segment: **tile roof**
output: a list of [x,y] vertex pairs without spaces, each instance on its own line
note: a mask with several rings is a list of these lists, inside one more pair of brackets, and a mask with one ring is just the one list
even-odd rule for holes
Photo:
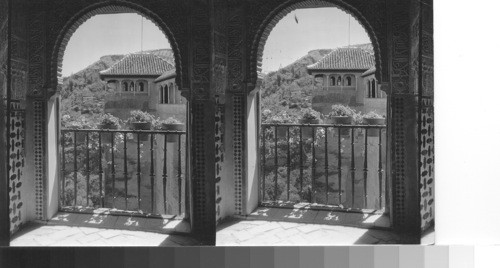
[[125,75],[130,76],[136,75],[159,76],[170,70],[175,69],[174,66],[163,59],[153,54],[145,53],[134,53],[126,56],[121,60],[109,68],[100,72],[101,76]]
[[356,46],[352,47],[344,47],[338,48],[334,50],[323,58],[314,64],[307,66],[307,70],[367,70],[375,65],[374,55],[372,48],[367,46],[363,47]]
[[164,73],[156,79],[155,80],[154,82],[160,82],[167,79],[174,77],[175,77],[176,73],[176,69],[174,69],[176,68],[169,70]]
[[376,69],[375,66],[372,66],[371,68],[364,72],[361,76],[364,77],[375,73]]

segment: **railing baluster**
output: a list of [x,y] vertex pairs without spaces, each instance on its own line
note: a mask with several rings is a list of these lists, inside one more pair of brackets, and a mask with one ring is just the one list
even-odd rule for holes
[[86,132],[86,168],[87,166],[86,175],[86,198],[87,208],[89,205],[90,187],[90,163],[89,150],[90,152],[89,143],[89,132]]
[[261,179],[262,195],[261,197],[262,201],[266,200],[265,197],[265,179],[266,157],[265,158],[266,152],[266,141],[265,136],[266,130],[266,126],[263,126],[262,129],[262,153],[261,151],[262,157],[262,165],[261,172],[262,174]]
[[77,144],[76,146],[77,138],[77,133],[75,129],[74,134],[74,141],[73,139],[74,145],[74,175],[73,173],[74,179],[74,206],[78,205],[77,204],[77,165]]
[[124,173],[125,193],[125,210],[128,210],[128,181],[127,158],[127,132],[124,132]]
[[167,214],[167,206],[166,191],[167,173],[166,160],[167,162],[167,134],[164,134],[164,146],[163,151],[164,155],[163,162],[163,197],[164,213]]
[[66,205],[65,198],[66,198],[65,191],[66,182],[65,179],[66,172],[66,168],[65,163],[66,165],[65,154],[66,156],[65,149],[65,137],[66,132],[61,132],[62,139],[61,143],[62,149],[62,166],[61,170],[62,178],[62,198],[61,205],[64,206]]
[[181,165],[182,165],[181,158],[181,134],[178,134],[178,215],[181,215],[182,213],[181,209],[182,207],[182,177],[181,179],[182,174],[182,170]]
[[328,169],[328,127],[324,127],[325,135],[325,197],[326,203],[328,206],[328,190],[329,186]]
[[342,178],[341,180],[342,169],[341,164],[342,166],[341,155],[341,129],[342,128],[338,127],[338,180],[339,190],[338,188],[339,194],[339,205],[342,205]]
[[287,201],[291,200],[290,199],[290,178],[291,172],[290,174],[291,164],[291,158],[290,153],[291,155],[290,144],[290,127],[287,126]]
[[315,156],[315,128],[313,125],[312,130],[312,161],[311,172],[312,176],[311,181],[311,191],[310,202],[315,202],[316,198],[315,193],[316,188],[315,185],[315,166],[316,168],[315,161],[316,157]]
[[154,205],[155,201],[154,196],[154,188],[155,190],[154,183],[154,176],[155,178],[154,169],[154,159],[155,161],[154,152],[154,140],[155,134],[152,133],[150,139],[150,175],[151,195],[151,213],[154,213]]
[[[182,215],[185,211],[184,204],[186,196],[184,186],[185,181],[183,169],[183,158],[187,156],[182,153],[186,141],[183,138],[184,132],[177,131],[173,133],[168,132],[152,131],[106,130],[89,129],[75,130],[62,129],[60,141],[61,149],[59,153],[61,158],[60,177],[57,186],[61,189],[58,203],[61,208],[69,206],[77,207],[98,208],[111,208],[110,200],[106,199],[111,197],[107,192],[109,179],[112,181],[112,208],[116,210],[116,200],[117,194],[115,157],[116,147],[115,132],[124,136],[123,145],[123,174],[125,197],[125,208],[119,208],[123,211],[131,213],[128,202],[129,196],[129,190],[128,157],[130,146],[127,133],[138,139],[144,138],[144,145],[149,140],[150,146],[149,150],[151,161],[150,165],[143,167],[141,161],[145,160],[142,154],[143,144],[137,143],[137,164],[138,208],[132,208],[141,214],[163,214],[154,210],[162,210],[156,200],[155,196],[162,196],[155,191],[161,185],[156,185],[156,165],[153,161],[158,150],[155,146],[157,142],[156,134],[163,134],[164,138],[163,185],[163,209],[165,213]],[[169,204],[167,198],[167,153],[168,135],[177,135],[177,157],[171,160],[178,169],[172,173],[178,180],[171,183],[177,183],[178,192],[176,193],[178,197],[177,204],[177,212],[169,211]],[[143,194],[141,189],[144,169],[149,171],[151,190],[151,206],[147,205],[147,211],[143,211],[142,198]],[[68,201],[66,197],[67,171],[66,161],[73,156],[73,168],[74,196]],[[110,161],[107,149],[106,141],[111,144]],[[73,146],[66,141],[67,137],[73,140]],[[107,139],[105,135],[111,135],[111,140]],[[92,170],[96,173],[95,180],[93,175]],[[95,153],[94,146],[99,151]],[[145,135],[152,135],[149,137],[142,137]],[[73,153],[68,151],[72,147]],[[176,205],[172,204],[172,211]],[[71,155],[68,159],[67,152]],[[95,158],[91,158],[95,154]],[[107,177],[111,174],[111,178]]]
[[116,176],[115,167],[115,159],[114,155],[115,145],[115,136],[113,131],[111,134],[111,167],[112,185],[112,200],[113,208],[116,208],[115,203],[116,196],[115,187],[115,180]]
[[378,169],[379,181],[379,208],[382,209],[382,128],[379,128],[379,141],[378,145],[379,153]]
[[367,145],[368,137],[368,130],[369,129],[365,128],[364,135],[365,135],[364,140],[364,149],[365,153],[364,158],[364,166],[363,170],[364,174],[364,207],[367,208],[367,200],[368,196],[367,192],[367,188],[368,168],[368,163],[367,165],[368,159],[368,149]]
[[302,126],[299,126],[299,142],[300,150],[299,157],[300,165],[299,163],[300,181],[300,192],[302,196],[303,194],[303,155],[303,139]]
[[102,157],[102,137],[101,132],[98,132],[98,140],[99,158],[99,195],[101,202],[101,208],[105,207],[104,206],[103,184],[103,176]]
[[278,195],[278,159],[277,140],[278,140],[277,133],[277,127],[275,124],[274,129],[274,134],[275,138],[274,143],[274,159],[275,169],[274,188],[274,200],[276,201],[278,198],[277,193]]
[[355,164],[354,147],[355,143],[354,138],[354,127],[351,127],[351,175],[352,187],[351,191],[352,197],[352,206],[354,209],[355,199]]
[[138,196],[138,209],[141,210],[141,166],[140,155],[141,151],[140,146],[141,142],[140,137],[141,139],[140,133],[137,133],[137,178]]

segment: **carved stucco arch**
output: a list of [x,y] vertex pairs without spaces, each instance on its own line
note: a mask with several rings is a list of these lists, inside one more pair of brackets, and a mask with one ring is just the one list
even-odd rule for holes
[[62,76],[61,72],[62,68],[63,57],[68,43],[72,36],[80,26],[95,15],[105,14],[128,13],[135,13],[140,15],[154,23],[165,35],[172,49],[174,57],[176,72],[176,82],[179,88],[183,88],[182,83],[183,67],[181,63],[181,54],[178,43],[173,33],[168,25],[155,13],[146,8],[134,3],[129,2],[112,0],[90,5],[78,12],[67,21],[59,32],[51,55],[50,76],[50,88],[60,90]]
[[249,77],[251,85],[256,85],[261,74],[261,69],[263,53],[265,45],[270,34],[279,21],[287,15],[297,9],[305,8],[334,7],[340,9],[355,18],[363,27],[367,33],[370,39],[374,49],[376,70],[375,75],[378,81],[382,81],[383,74],[386,70],[383,69],[383,62],[381,50],[381,44],[374,28],[365,16],[356,8],[345,1],[339,0],[289,0],[273,9],[258,26],[258,29],[252,38],[252,43],[250,53]]

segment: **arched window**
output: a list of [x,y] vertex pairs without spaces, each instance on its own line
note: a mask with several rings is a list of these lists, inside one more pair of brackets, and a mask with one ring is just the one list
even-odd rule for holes
[[376,82],[374,78],[371,82],[372,83],[371,88],[372,86],[372,98],[377,98],[377,93],[376,95],[377,91]]
[[169,100],[168,103],[173,104],[175,104],[175,94],[173,84],[169,84],[168,89]]
[[164,92],[164,99],[163,103],[167,104],[169,101],[169,95],[168,86],[166,85],[165,84],[163,88]]
[[337,79],[337,86],[341,86],[342,84],[342,80],[340,76],[338,76]]
[[346,86],[352,86],[352,78],[349,76],[347,76],[346,79]]
[[130,91],[135,91],[135,86],[134,82],[131,82],[130,85]]
[[369,98],[370,98],[370,96],[371,84],[372,84],[370,80],[369,80],[367,81],[366,82],[366,97]]
[[335,86],[335,76],[333,75],[331,76],[330,77],[330,84],[328,85],[332,86]]
[[159,103],[161,104],[165,103],[163,102],[164,100],[164,87],[162,86],[160,86],[159,91]]
[[139,90],[140,92],[144,92],[145,90],[145,83],[143,82],[139,82]]
[[129,90],[128,84],[125,80],[123,83],[122,81],[122,88],[124,92],[128,92]]

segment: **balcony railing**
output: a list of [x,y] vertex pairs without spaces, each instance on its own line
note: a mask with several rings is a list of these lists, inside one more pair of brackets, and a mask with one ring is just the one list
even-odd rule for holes
[[314,206],[344,210],[373,210],[382,211],[386,205],[385,195],[386,137],[386,125],[342,125],[320,124],[311,125],[305,124],[262,124],[261,141],[261,170],[260,197],[261,205],[275,205],[282,206],[290,204],[307,202]]
[[182,131],[144,130],[112,130],[90,129],[62,129],[61,134],[61,161],[60,184],[60,210],[67,211],[92,211],[97,208],[105,208],[110,209],[111,213],[157,216],[162,215],[182,215],[185,211],[185,159],[186,133]]

